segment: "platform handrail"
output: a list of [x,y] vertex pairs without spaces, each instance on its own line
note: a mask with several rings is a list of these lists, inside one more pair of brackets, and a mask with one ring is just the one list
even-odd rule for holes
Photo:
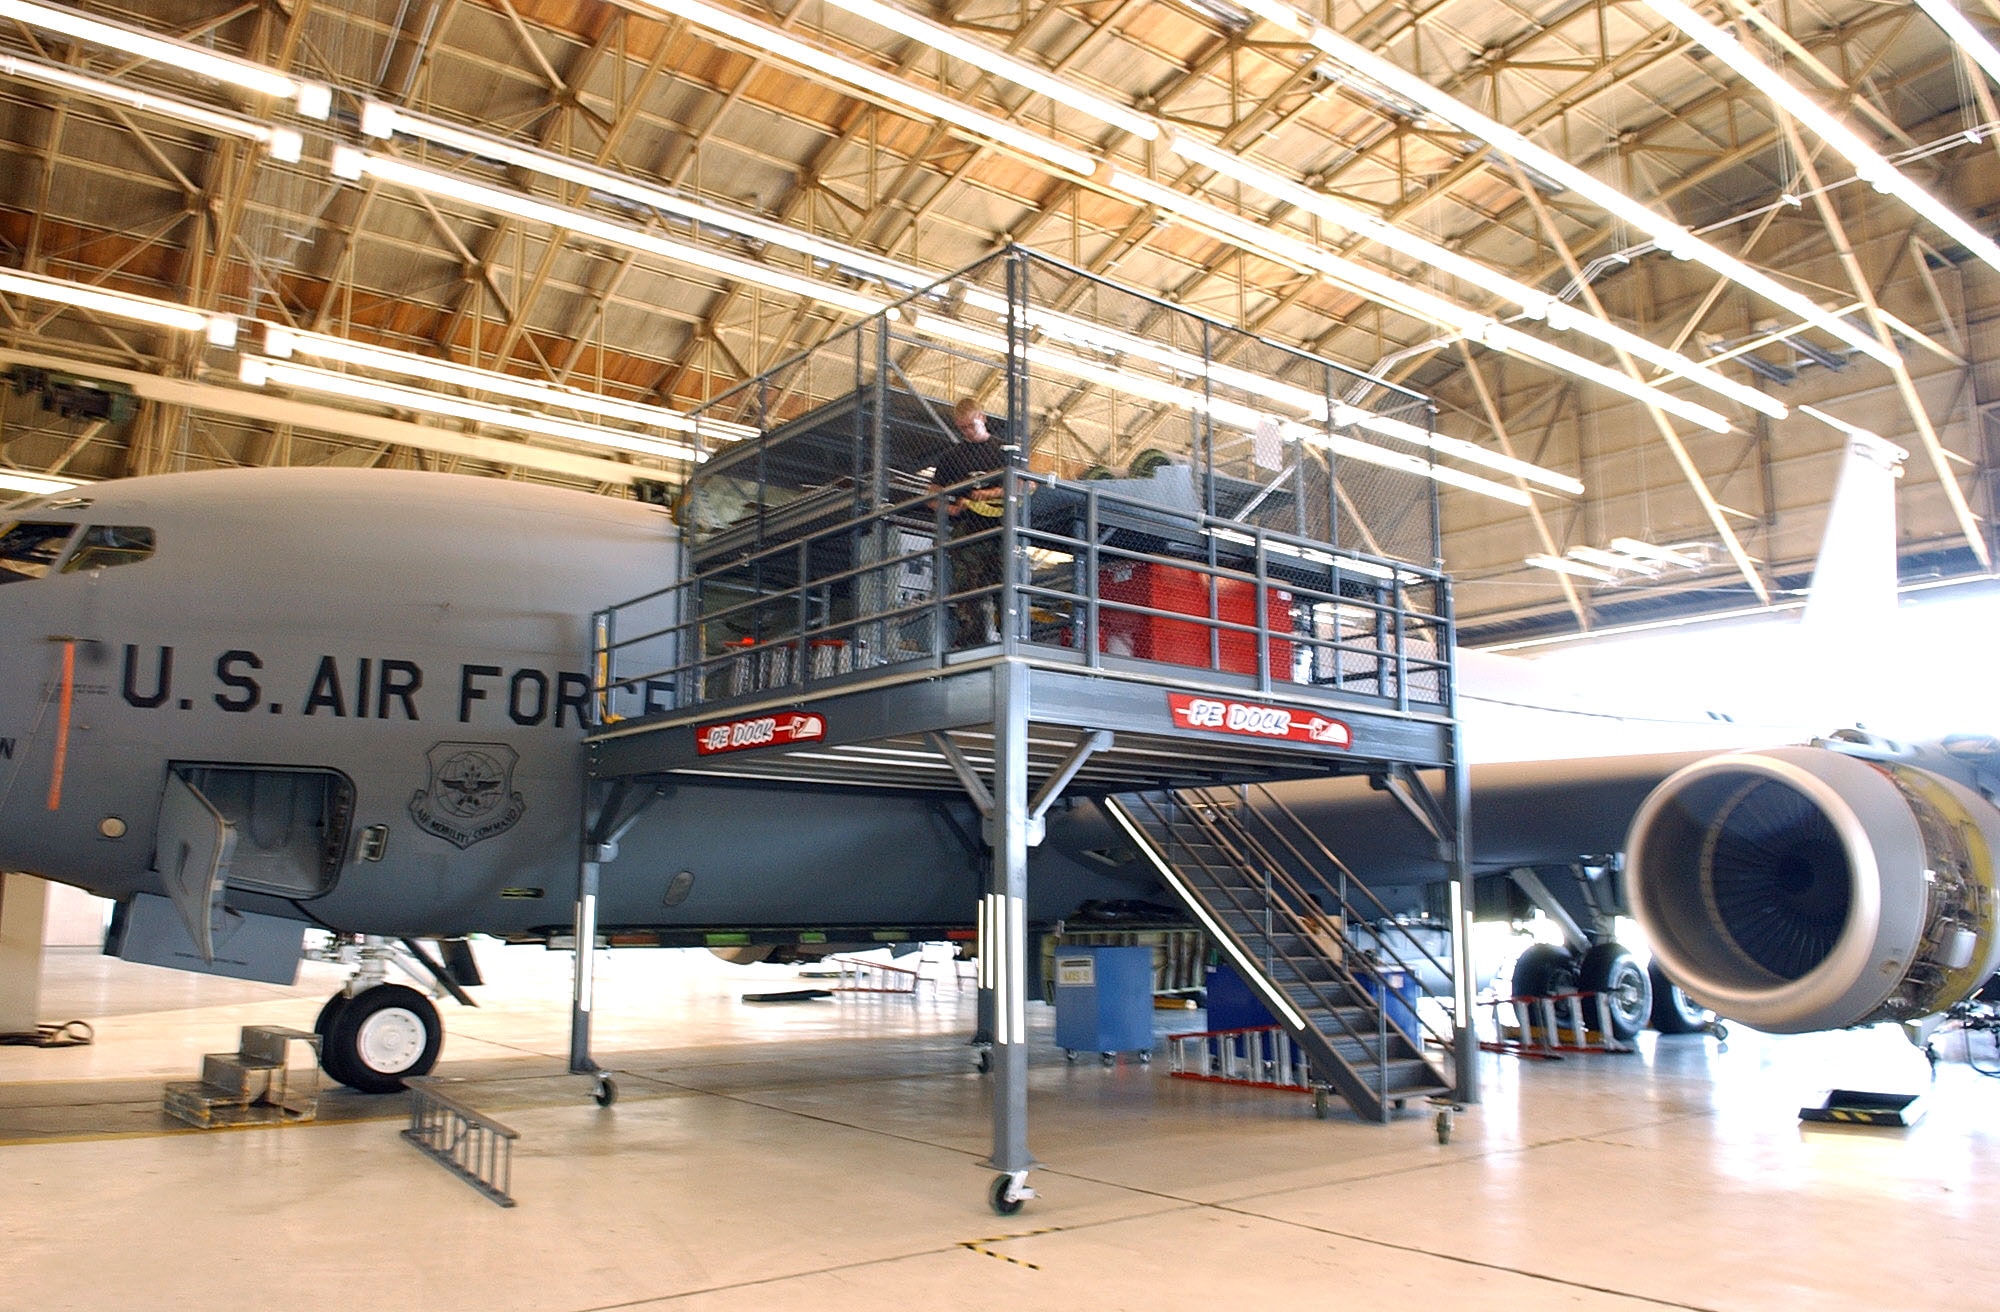
[[[1200,626],[1208,660],[1165,662],[1223,669],[1225,645],[1254,644],[1257,689],[1309,694],[1320,687],[1394,704],[1400,712],[1446,706],[1453,662],[1441,572],[1180,506],[1167,506],[1072,481],[1010,468],[879,506],[721,561],[692,577],[605,608],[592,616],[591,691],[601,722],[610,722],[613,692],[665,682],[676,709],[725,700],[745,692],[809,686],[823,677],[810,658],[815,647],[842,643],[850,666],[946,657],[943,610],[988,595],[1002,596],[995,615],[1020,615],[999,637],[1009,651],[1056,645],[1092,669],[1106,664],[1103,614]],[[1102,597],[1098,581],[1121,561],[1197,574],[1206,614]],[[942,511],[946,496],[997,480],[1007,489],[1009,514],[977,533],[953,539]],[[1000,583],[947,591],[936,584],[965,545],[995,538],[1011,544]],[[900,573],[921,564],[932,580],[927,595],[846,611],[832,604],[836,595],[869,586],[893,595]],[[1100,541],[1099,524],[1114,510],[1148,533],[1159,524],[1163,546],[1183,539],[1202,547],[1196,556]],[[1062,488],[1077,528],[1068,532],[1035,523],[1029,509],[1040,488]],[[1031,547],[1073,562],[1067,589],[1020,567],[1016,557]],[[822,544],[852,545],[871,536],[886,548],[862,561],[842,560],[815,574],[814,550]],[[630,650],[677,639],[678,654],[641,672],[622,668]],[[1255,617],[1220,615],[1217,597],[1227,586],[1252,589]],[[755,687],[718,692],[706,686],[717,672],[734,667],[758,670]],[[1051,644],[1033,632],[1037,614],[1062,613],[1064,636]],[[746,634],[744,644],[715,652],[701,636],[719,626]],[[626,611],[658,604],[672,618],[638,626],[617,622]],[[928,615],[930,635],[909,648],[908,625]],[[913,527],[931,540],[909,548],[890,530]],[[868,651],[869,634],[891,634],[896,650]],[[1413,589],[1429,591],[1438,603],[1424,606]],[[1286,606],[1278,615],[1273,589],[1283,589]]]

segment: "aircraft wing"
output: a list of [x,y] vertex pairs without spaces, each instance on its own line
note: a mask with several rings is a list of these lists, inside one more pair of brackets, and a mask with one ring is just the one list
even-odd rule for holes
[[[1626,756],[1495,763],[1475,766],[1470,770],[1472,863],[1482,873],[1524,866],[1567,864],[1584,857],[1602,857],[1622,850],[1633,817],[1652,790],[1676,770],[1716,754],[1708,750]],[[1303,821],[1365,882],[1377,887],[1434,881],[1450,875],[1414,814],[1395,796],[1360,776],[1334,780],[1300,781],[1272,786],[1271,793]],[[1448,805],[1441,773],[1424,778],[1433,794]]]

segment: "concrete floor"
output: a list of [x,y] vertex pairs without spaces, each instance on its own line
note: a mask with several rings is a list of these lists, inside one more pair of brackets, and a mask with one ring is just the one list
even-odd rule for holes
[[[598,1056],[622,1072],[623,1098],[599,1110],[584,1080],[565,1075],[568,958],[535,950],[487,950],[481,1009],[450,1008],[442,1075],[464,1078],[466,1099],[518,1129],[513,1210],[499,1209],[399,1140],[403,1100],[333,1092],[315,1124],[205,1132],[178,1129],[157,1110],[162,1081],[193,1077],[202,1051],[231,1049],[242,1023],[309,1024],[340,975],[309,965],[294,989],[214,981],[56,950],[45,971],[45,1019],[89,1018],[97,1044],[65,1051],[0,1048],[0,1308],[360,1307],[466,1309],[993,1307],[1047,1309],[1301,1307],[1856,1309],[2000,1306],[2000,1191],[1980,1182],[2000,1157],[1999,1084],[1968,1069],[1961,1037],[1949,1038],[1934,1088],[1922,1058],[1893,1033],[1646,1040],[1641,1053],[1537,1063],[1487,1056],[1484,1104],[1461,1115],[1449,1146],[1417,1112],[1386,1127],[1313,1119],[1305,1097],[1171,1080],[1164,1062],[1066,1065],[1047,1039],[1052,1015],[1038,1006],[1030,1133],[1041,1197],[1004,1220],[986,1208],[989,1093],[965,1049],[973,996],[946,983],[919,996],[757,1007],[739,995],[797,982],[783,969],[722,967],[703,954],[611,953],[599,973]],[[1801,1127],[1795,1112],[1829,1086],[1932,1092],[1929,1118],[1911,1130]],[[1160,1030],[1188,1027],[1194,1013],[1161,1013]]]

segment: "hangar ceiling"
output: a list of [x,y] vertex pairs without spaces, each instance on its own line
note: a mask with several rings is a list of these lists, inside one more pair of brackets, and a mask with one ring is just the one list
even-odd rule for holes
[[[1274,0],[908,1],[627,0],[179,0],[82,7],[0,0],[0,363],[13,372],[0,413],[0,471],[97,479],[226,465],[416,465],[623,492],[630,479],[681,476],[658,442],[592,443],[576,423],[628,438],[649,426],[610,401],[684,411],[854,321],[854,296],[884,297],[883,264],[940,277],[1012,243],[1436,397],[1438,431],[1575,477],[1582,494],[1536,488],[1529,508],[1446,487],[1444,549],[1469,637],[1490,639],[1597,626],[1677,609],[1783,602],[1804,581],[1850,426],[1909,449],[1899,500],[1905,578],[1986,573],[1994,543],[1997,226],[1995,85],[1930,12],[1908,3],[1582,0],[1285,5]],[[1597,578],[1526,564],[1623,541],[1675,549],[1679,564],[1596,558]],[[318,358],[261,374],[270,326],[316,335]],[[75,294],[103,288],[197,311],[177,328]],[[252,89],[211,77],[205,50],[247,61],[279,79]],[[75,21],[81,14],[182,44],[155,50]],[[1974,30],[2000,34],[1991,0],[1966,0]],[[464,401],[563,419],[537,430]],[[489,372],[422,376],[426,360]]]

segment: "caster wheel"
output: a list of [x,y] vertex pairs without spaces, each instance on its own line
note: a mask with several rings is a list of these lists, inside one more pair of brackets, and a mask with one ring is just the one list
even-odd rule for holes
[[1115,1054],[1109,1052],[1100,1054],[1101,1065],[1105,1067],[1110,1067],[1114,1065],[1116,1060]]
[[1138,1061],[1143,1066],[1150,1066],[1152,1059],[1152,1054],[1149,1050],[1138,1054]]
[[608,1107],[617,1102],[619,1090],[615,1080],[608,1076],[600,1075],[596,1081],[592,1097],[599,1107]]
[[1329,1112],[1329,1099],[1328,1092],[1324,1089],[1315,1089],[1313,1095],[1314,1111],[1315,1117],[1322,1120],[1327,1119]]
[[982,1050],[976,1055],[976,1071],[983,1075],[991,1072],[993,1065],[993,1059],[990,1051]]
[[1392,1101],[1392,1110],[1396,1111],[1400,1111],[1404,1110],[1406,1103],[1406,1099],[1397,1098]]
[[1011,1216],[1017,1214],[1021,1209],[1025,1200],[1013,1194],[1013,1178],[1005,1173],[995,1177],[989,1188],[989,1204],[996,1213],[1003,1216]]
[[1075,1051],[1066,1049],[1064,1052],[1065,1061],[1073,1064],[1077,1059],[1077,1055]]
[[1726,1042],[1729,1036],[1729,1029],[1724,1023],[1717,1021],[1710,1026],[1710,1034],[1719,1041]]
[[1453,1119],[1450,1110],[1439,1110],[1435,1115],[1434,1124],[1437,1141],[1440,1145],[1449,1144],[1453,1127]]

